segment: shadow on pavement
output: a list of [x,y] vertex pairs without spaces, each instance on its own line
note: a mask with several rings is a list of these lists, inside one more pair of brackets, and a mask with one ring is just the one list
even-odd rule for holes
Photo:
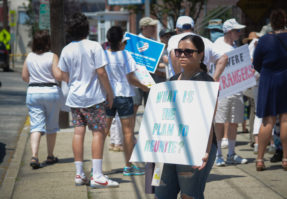
[[222,175],[214,174],[210,174],[208,178],[207,182],[215,181],[226,180],[224,179],[238,178],[245,177],[247,176],[237,175]]
[[236,146],[246,145],[250,143],[247,141],[236,141]]

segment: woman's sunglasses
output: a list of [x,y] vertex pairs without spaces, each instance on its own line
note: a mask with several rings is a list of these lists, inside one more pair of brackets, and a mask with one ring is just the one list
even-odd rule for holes
[[194,52],[198,52],[198,50],[190,49],[183,49],[185,50],[181,49],[174,49],[175,55],[176,57],[180,57],[182,53],[183,53],[185,57],[192,57],[192,55]]

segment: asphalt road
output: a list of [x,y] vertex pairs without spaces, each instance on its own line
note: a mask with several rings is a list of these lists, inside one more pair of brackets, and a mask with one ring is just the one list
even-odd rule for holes
[[16,148],[19,133],[23,126],[27,113],[27,109],[25,104],[27,84],[21,80],[21,76],[20,69],[13,72],[2,72],[0,69],[0,81],[2,85],[0,88],[0,187],[3,180],[10,161]]

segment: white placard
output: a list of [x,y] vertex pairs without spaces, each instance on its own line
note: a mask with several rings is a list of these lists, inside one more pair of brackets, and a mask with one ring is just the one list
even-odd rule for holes
[[139,138],[131,156],[130,162],[157,162],[177,164],[192,165],[200,166],[203,158],[205,154],[214,112],[216,102],[218,94],[219,82],[191,81],[170,81],[168,82],[160,83],[153,86],[150,91],[139,133]]
[[137,65],[137,67],[135,68],[137,68],[135,72],[134,72],[139,81],[146,86],[150,88],[152,86],[157,83],[155,83],[155,82],[148,71],[145,66]]
[[228,63],[224,71],[221,75],[220,78],[219,99],[241,92],[247,89],[256,85],[256,80],[254,75],[254,71],[252,65],[248,47],[247,43],[246,45],[239,47],[234,50],[227,53],[226,53],[228,57]]

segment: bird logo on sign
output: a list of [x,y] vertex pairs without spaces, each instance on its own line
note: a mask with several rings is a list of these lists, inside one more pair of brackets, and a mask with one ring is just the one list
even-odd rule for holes
[[147,50],[148,50],[149,46],[149,44],[145,42],[141,41],[139,41],[139,43],[138,41],[136,45],[139,52],[143,52]]

